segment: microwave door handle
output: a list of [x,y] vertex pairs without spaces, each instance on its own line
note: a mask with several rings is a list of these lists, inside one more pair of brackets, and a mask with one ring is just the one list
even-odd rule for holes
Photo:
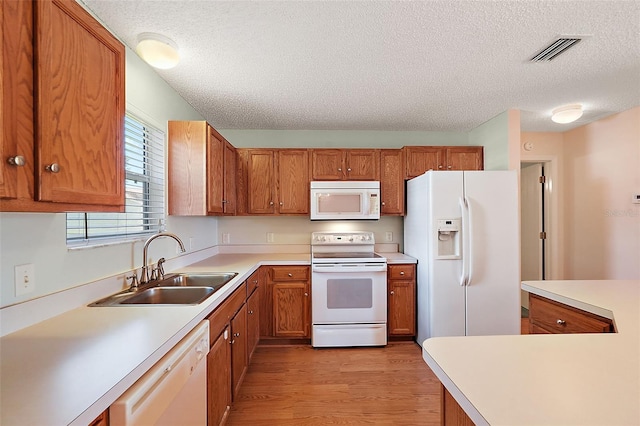
[[363,208],[363,212],[365,215],[369,215],[371,211],[371,194],[370,192],[366,192],[367,196],[363,198],[365,198],[365,200]]

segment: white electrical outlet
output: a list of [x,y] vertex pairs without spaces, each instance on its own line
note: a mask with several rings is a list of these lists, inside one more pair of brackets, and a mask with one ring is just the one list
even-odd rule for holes
[[385,241],[388,242],[392,242],[393,240],[393,233],[389,231],[388,230],[385,234]]
[[267,242],[269,243],[273,243],[274,241],[274,233],[270,232],[268,232],[267,235]]
[[222,236],[222,243],[225,244],[229,244],[230,242],[230,234],[228,233],[223,233]]
[[35,290],[35,281],[34,264],[25,264],[21,265],[15,265],[15,295],[18,296],[30,293]]

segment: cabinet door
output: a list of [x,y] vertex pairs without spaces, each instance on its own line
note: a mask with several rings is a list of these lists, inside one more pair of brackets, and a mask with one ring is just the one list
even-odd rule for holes
[[123,143],[124,121],[124,93],[125,47],[79,5],[73,1],[51,1],[35,1],[36,9],[36,103],[37,131],[36,138],[38,199],[42,201],[112,205],[124,207],[124,158]]
[[380,151],[380,164],[381,176],[380,180],[381,192],[381,214],[386,215],[404,215],[404,183],[403,160],[403,152],[399,149],[384,149]]
[[309,185],[308,150],[279,150],[277,166],[278,172],[278,208],[279,214],[309,214]]
[[345,177],[345,172],[343,169],[343,163],[344,151],[340,149],[313,149],[311,152],[311,164],[312,180],[343,180]]
[[415,324],[416,320],[415,307],[416,302],[415,297],[415,281],[397,281],[395,280],[388,283],[389,292],[388,299],[388,327],[390,335],[405,335],[410,336],[415,335]]
[[223,213],[226,215],[235,215],[236,211],[236,149],[227,141],[225,141],[224,148],[224,180],[223,209]]
[[208,211],[206,186],[209,173],[206,164],[210,151],[208,139],[209,130],[206,121],[168,121],[168,210],[170,215],[180,215],[184,216],[197,215],[205,216]]
[[442,147],[412,146],[403,147],[405,153],[406,173],[405,178],[408,179],[424,174],[427,170],[444,170],[446,158],[445,159],[446,153]]
[[258,344],[260,337],[260,315],[259,306],[260,304],[259,293],[256,289],[247,300],[247,345],[248,359],[250,360]]
[[208,411],[208,425],[219,425],[223,423],[230,409],[231,403],[231,347],[229,337],[229,328],[228,325],[213,343],[207,356],[207,389]]
[[483,146],[472,146],[466,147],[450,147],[446,148],[447,168],[449,170],[483,170]]
[[224,196],[224,175],[225,153],[225,142],[217,134],[212,127],[207,125],[208,132],[207,153],[206,161],[207,175],[206,197],[207,201],[207,214],[221,214],[224,210],[223,202]]
[[380,174],[380,159],[378,150],[363,149],[361,150],[347,150],[345,153],[345,178],[348,180],[379,180]]
[[231,321],[231,331],[232,335],[231,339],[231,354],[232,380],[233,400],[237,396],[242,380],[246,371],[248,358],[247,349],[247,307],[245,303]]
[[275,214],[274,173],[274,154],[273,150],[250,150],[248,153],[248,163],[247,172],[248,188],[247,197],[249,214]]
[[277,337],[309,337],[310,322],[309,313],[309,285],[305,282],[282,282],[273,285],[273,323],[274,335]]

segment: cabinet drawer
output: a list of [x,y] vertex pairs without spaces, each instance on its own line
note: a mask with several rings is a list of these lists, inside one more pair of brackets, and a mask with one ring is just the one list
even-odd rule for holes
[[399,279],[414,279],[415,275],[415,265],[411,264],[401,265],[388,265],[388,279],[394,280]]
[[210,342],[212,345],[231,319],[246,301],[246,284],[243,284],[239,287],[220,305],[208,317],[210,328]]
[[269,271],[270,276],[271,280],[276,282],[285,281],[308,281],[309,277],[309,266],[284,266],[282,267],[271,267]]
[[247,285],[247,297],[251,296],[251,295],[258,286],[259,284],[259,275],[260,269],[255,270],[246,281]]
[[532,325],[531,329],[536,330],[539,326],[553,333],[587,333],[612,332],[612,323],[609,319],[568,306],[536,295],[530,294],[530,320]]

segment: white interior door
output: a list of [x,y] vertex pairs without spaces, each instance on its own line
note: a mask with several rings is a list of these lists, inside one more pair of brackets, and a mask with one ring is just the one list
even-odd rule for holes
[[[523,163],[521,169],[521,263],[521,278],[523,281],[530,280],[543,280],[543,241],[540,237],[540,233],[543,229],[543,187],[539,180],[543,174],[542,163]],[[526,292],[523,292],[522,305],[528,308],[528,300]]]

